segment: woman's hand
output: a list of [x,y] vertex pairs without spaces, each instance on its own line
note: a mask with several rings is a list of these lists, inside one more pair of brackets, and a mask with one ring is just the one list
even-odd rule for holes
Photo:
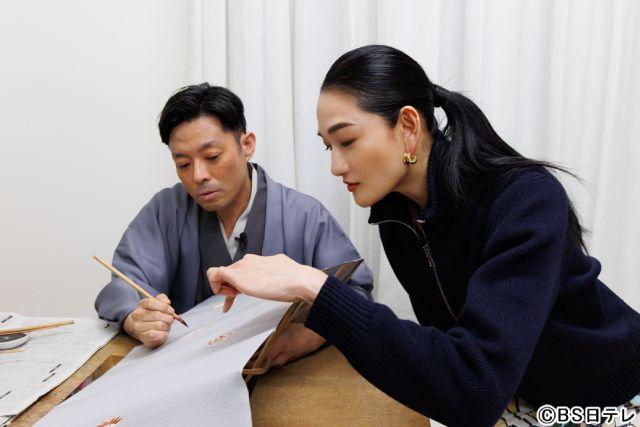
[[242,293],[256,297],[276,301],[291,302],[302,300],[312,303],[316,297],[327,277],[325,273],[315,268],[299,264],[284,255],[266,256],[244,255],[243,259],[227,267],[213,267],[206,272],[213,292],[227,297],[224,304],[223,313],[230,309],[236,295]]

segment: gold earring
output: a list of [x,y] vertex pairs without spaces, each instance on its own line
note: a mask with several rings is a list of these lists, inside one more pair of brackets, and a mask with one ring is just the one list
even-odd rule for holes
[[414,164],[417,162],[417,158],[416,154],[405,152],[403,155],[403,163],[408,164]]

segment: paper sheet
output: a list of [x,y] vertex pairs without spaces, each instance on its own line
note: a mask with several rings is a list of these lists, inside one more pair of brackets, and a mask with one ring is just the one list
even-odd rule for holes
[[[117,332],[100,319],[74,318],[75,324],[47,330],[31,332],[30,339],[15,352],[0,352],[0,417],[6,417],[20,413],[40,397],[64,381],[87,361],[96,351],[107,343]],[[0,312],[0,329],[6,329],[29,325],[34,325],[69,319],[55,318],[35,318],[22,316],[15,313]],[[4,420],[0,418],[0,426]]]
[[59,405],[40,421],[36,426],[74,426],[99,425],[119,418],[118,426],[199,425],[218,425],[251,426],[251,416],[248,391],[242,376],[243,366],[277,325],[290,304],[262,300],[239,294],[230,313],[222,314],[223,297],[213,296],[181,316],[189,325],[189,329],[174,321],[167,342],[156,350],[149,350],[141,346],[136,347],[117,365],[83,390]]

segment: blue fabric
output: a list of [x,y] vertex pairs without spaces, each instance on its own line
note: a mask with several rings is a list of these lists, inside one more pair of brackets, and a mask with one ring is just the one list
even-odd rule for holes
[[398,319],[388,307],[359,298],[335,278],[327,279],[311,309],[305,325],[338,347],[365,378],[398,401],[449,426],[493,426],[511,398],[517,395],[535,404],[615,406],[627,401],[640,389],[640,316],[599,280],[600,263],[582,252],[568,225],[568,198],[561,184],[548,172],[540,168],[527,168],[485,189],[474,209],[458,209],[449,205],[447,195],[437,189],[439,150],[435,146],[428,163],[428,206],[419,212],[445,296],[454,314],[448,310],[422,246],[422,237],[410,214],[408,199],[394,192],[372,207],[370,222],[379,224],[381,238],[392,268],[409,295],[419,323]]
[[[198,234],[198,205],[188,194],[180,183],[158,192],[129,225],[116,249],[112,262],[114,266],[139,285],[153,295],[163,293],[169,296],[175,309],[179,314],[186,311],[195,304],[200,261]],[[267,199],[264,242],[262,248],[262,255],[273,255],[284,253],[295,261],[321,269],[361,257],[337,222],[320,202],[309,196],[274,182],[265,172]],[[123,320],[137,305],[141,297],[122,280],[112,274],[112,281],[101,290],[94,304],[99,317],[110,322],[117,328],[121,328]],[[373,281],[372,272],[363,263],[348,282],[358,295],[369,299]]]

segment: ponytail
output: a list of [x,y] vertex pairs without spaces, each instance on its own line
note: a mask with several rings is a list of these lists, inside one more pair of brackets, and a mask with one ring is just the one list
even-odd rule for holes
[[[526,158],[505,142],[493,128],[485,115],[475,103],[460,93],[451,91],[432,83],[434,107],[442,107],[448,122],[442,131],[447,141],[443,164],[441,166],[446,188],[455,205],[462,206],[472,201],[475,193],[494,180],[490,178],[506,179],[521,169],[532,167],[541,167],[566,173],[582,182],[580,178],[565,168],[550,162]],[[572,202],[569,200],[568,220],[571,232],[580,246],[587,251],[583,236],[585,230],[580,223]],[[431,133],[438,130],[437,122]]]
[[[420,112],[432,137],[442,134],[446,142],[443,149],[442,162],[439,166],[445,192],[455,207],[469,207],[487,186],[498,180],[504,180],[523,168],[538,167],[564,172],[580,180],[577,176],[566,169],[553,163],[526,158],[505,142],[492,127],[488,119],[477,105],[465,96],[432,83],[420,65],[406,54],[392,47],[380,45],[369,45],[348,52],[340,57],[331,67],[324,79],[321,90],[338,89],[354,96],[364,111],[380,115],[392,126],[396,124],[401,107],[411,105]],[[586,251],[583,236],[584,230],[579,221],[572,203],[569,202],[569,226],[578,244]],[[434,115],[434,108],[441,108],[446,116],[446,124],[441,131]]]

